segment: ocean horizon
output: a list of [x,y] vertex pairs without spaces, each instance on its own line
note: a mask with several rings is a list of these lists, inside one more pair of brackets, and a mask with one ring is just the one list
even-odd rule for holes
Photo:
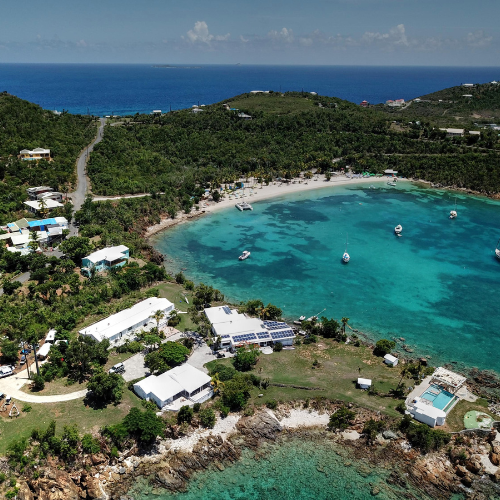
[[324,66],[222,65],[106,64],[0,63],[0,92],[5,91],[50,110],[65,111],[76,114],[109,115],[129,115],[137,113],[150,113],[157,108],[165,111],[188,108],[194,105],[215,103],[252,90],[305,91],[344,99],[356,103],[366,100],[375,104],[398,98],[407,100],[462,83],[481,83],[500,79],[500,67],[376,66]]

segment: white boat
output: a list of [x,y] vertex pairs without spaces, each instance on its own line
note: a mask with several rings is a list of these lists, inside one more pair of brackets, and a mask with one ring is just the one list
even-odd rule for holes
[[455,209],[450,211],[449,219],[453,219],[457,217],[456,204],[456,197],[455,199]]
[[343,264],[344,263],[348,263],[350,261],[350,257],[348,253],[347,254],[347,250],[348,240],[346,235],[346,248],[344,253],[342,257]]
[[390,181],[386,183],[390,186],[395,186],[398,184],[394,181]]
[[395,234],[399,235],[400,234],[402,233],[402,229],[403,229],[401,225],[397,225],[394,230]]
[[247,259],[251,254],[250,252],[245,250],[246,251],[243,251],[242,255],[239,256],[239,260],[241,261]]
[[496,249],[495,250],[495,254],[498,260],[499,259],[500,261],[500,239],[497,243]]
[[302,315],[302,316],[299,317],[299,321],[305,321],[306,317]]
[[244,201],[241,202],[236,204],[235,206],[238,210],[242,211],[249,210],[253,210],[253,207],[248,203]]

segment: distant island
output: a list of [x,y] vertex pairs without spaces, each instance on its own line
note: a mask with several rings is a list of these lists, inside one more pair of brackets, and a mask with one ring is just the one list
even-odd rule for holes
[[198,69],[201,67],[199,66],[189,66],[171,65],[152,65],[153,68],[159,68],[178,69]]

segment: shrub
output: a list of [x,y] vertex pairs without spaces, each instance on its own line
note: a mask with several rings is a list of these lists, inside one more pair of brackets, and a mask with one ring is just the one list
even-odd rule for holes
[[276,409],[278,405],[277,401],[273,399],[267,402],[266,403],[267,408],[272,409],[272,410]]
[[177,414],[177,424],[181,424],[185,422],[189,424],[191,423],[193,416],[193,409],[189,406],[185,405],[180,408]]
[[236,370],[241,371],[249,371],[257,363],[258,359],[259,353],[258,349],[254,348],[248,348],[242,347],[238,349],[236,354],[233,359],[233,364]]
[[42,375],[34,374],[32,378],[32,384],[33,390],[38,391],[42,391],[45,387],[45,381],[43,376]]
[[164,424],[161,418],[157,416],[155,412],[147,409],[145,412],[141,412],[138,408],[132,408],[123,421],[123,423],[129,434],[135,436],[140,441],[144,443],[151,443],[159,436],[163,434],[164,428]]
[[395,408],[399,413],[404,414],[406,410],[406,406],[404,402],[400,402]]
[[28,404],[24,404],[23,409],[22,407],[22,412],[27,413],[28,413],[32,410],[32,406]]
[[82,439],[82,449],[84,453],[95,454],[100,452],[100,445],[99,441],[90,434],[85,434]]
[[223,405],[221,406],[220,407],[220,411],[219,409],[222,418],[224,418],[228,416],[230,412],[230,409],[227,407]]
[[309,344],[318,342],[317,341],[317,336],[315,335],[308,335],[308,336],[304,338],[304,344]]
[[384,356],[392,351],[396,345],[397,344],[393,341],[385,339],[380,339],[382,340],[377,341],[375,346],[374,353],[375,355],[380,356]]
[[153,402],[152,401],[142,400],[141,402],[141,406],[146,409],[156,412],[158,409],[157,405]]
[[199,411],[199,415],[200,421],[203,427],[209,428],[213,428],[215,424],[216,420],[215,412],[214,412],[212,408],[204,408]]
[[376,421],[372,419],[369,419],[365,424],[363,430],[363,432],[367,437],[369,441],[373,441],[379,433],[383,431],[385,426],[384,422],[380,421]]
[[242,374],[237,374],[234,378],[226,382],[222,392],[222,404],[231,410],[238,411],[244,408],[250,396],[250,389],[253,385],[250,377]]
[[5,473],[1,472],[0,473],[0,484],[3,484],[5,481],[7,477]]
[[344,406],[343,406],[330,416],[328,427],[331,430],[335,430],[339,429],[342,430],[346,429],[351,423],[355,417],[355,413]]
[[193,411],[196,413],[200,412],[201,404],[199,403],[195,403],[193,407]]
[[234,367],[224,364],[216,363],[210,370],[210,376],[213,376],[217,373],[220,381],[223,382],[230,380],[234,377],[237,372]]
[[279,352],[283,350],[283,344],[280,342],[275,342],[273,346],[273,351],[275,352]]
[[424,424],[418,424],[412,421],[411,417],[409,415],[405,415],[400,423],[400,430],[405,433],[406,436],[411,445],[419,449],[424,453],[435,450],[437,450],[450,441],[451,437],[449,434],[444,431],[431,428]]

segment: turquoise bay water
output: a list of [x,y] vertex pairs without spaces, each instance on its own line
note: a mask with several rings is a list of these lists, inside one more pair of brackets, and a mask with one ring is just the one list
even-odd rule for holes
[[[234,208],[212,214],[188,224],[182,224],[156,237],[153,243],[167,258],[167,267],[172,271],[183,269],[188,278],[213,285],[234,301],[257,298],[279,305],[288,319],[313,315],[326,308],[324,315],[337,318],[348,316],[353,327],[374,338],[402,337],[419,352],[431,355],[433,363],[450,362],[500,371],[500,318],[498,314],[500,265],[494,256],[494,249],[500,234],[500,203],[486,199],[457,194],[458,219],[450,220],[448,215],[455,202],[455,193],[400,183],[395,189],[379,182],[372,190],[366,184],[331,187],[255,203],[253,212],[240,212]],[[348,234],[350,264],[342,265],[341,260]],[[251,257],[241,263],[237,258],[243,250],[251,250]],[[398,223],[403,226],[403,237],[396,237],[393,230]]]
[[[377,498],[386,499],[404,498],[402,491],[393,486],[389,486],[385,481],[391,471],[380,467],[376,468],[350,458],[348,452],[331,443],[302,441],[295,440],[276,446],[270,446],[264,451],[265,459],[255,460],[252,452],[248,451],[244,452],[241,460],[222,471],[216,470],[198,473],[189,483],[187,492],[174,494],[164,490],[155,490],[144,481],[139,481],[128,494],[139,500],[154,498],[161,500],[175,499],[182,500],[326,500],[343,499],[361,500],[373,498],[371,494],[372,487],[378,487],[380,492]],[[427,498],[414,490],[413,494],[419,498]]]

